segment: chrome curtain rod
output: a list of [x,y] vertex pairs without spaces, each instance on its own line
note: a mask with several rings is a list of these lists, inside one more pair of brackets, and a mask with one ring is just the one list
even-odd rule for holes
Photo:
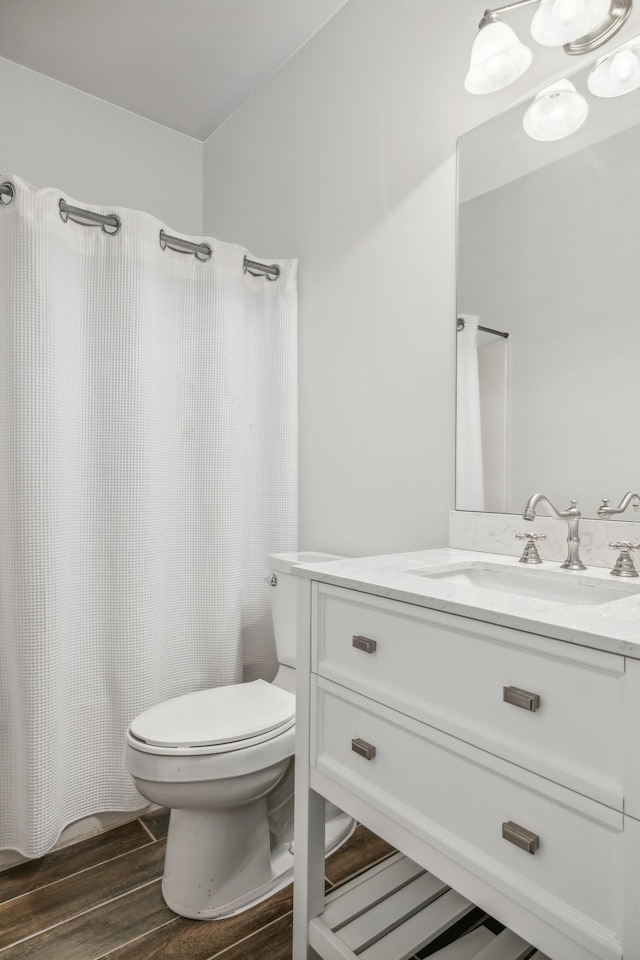
[[100,226],[103,231],[109,235],[115,235],[121,230],[121,222],[120,218],[113,214],[104,215],[69,205],[62,197],[59,201],[59,213],[62,220],[65,224],[70,219],[77,223],[88,226]]
[[[65,224],[70,220],[85,226],[99,226],[107,235],[114,236],[121,230],[122,222],[116,214],[103,214],[70,205],[61,197],[58,206],[61,219]],[[212,258],[213,250],[210,244],[202,242],[200,243],[169,235],[162,228],[159,233],[159,240],[162,250],[169,248],[177,252],[194,255],[200,262],[207,262]],[[270,280],[277,280],[281,272],[278,264],[264,264],[250,259],[245,255],[243,259],[243,272],[256,276],[264,276]],[[15,188],[11,182],[0,183],[0,206],[9,206],[15,200]]]
[[269,281],[277,280],[280,274],[280,267],[276,264],[267,265],[251,260],[245,254],[243,261],[243,271],[246,275],[247,272],[254,276],[264,275]]
[[[504,332],[498,331],[484,326],[478,325],[478,330],[492,334],[506,339],[509,338],[509,332]],[[465,321],[461,318],[457,318],[457,331],[461,331],[465,326]]]
[[[190,241],[177,237],[169,235],[161,228],[160,233],[160,245],[163,250],[168,247],[176,252],[192,254],[200,261],[205,262],[211,259],[213,251],[209,244]],[[254,276],[264,276],[270,280],[276,280],[280,274],[280,268],[275,264],[268,265],[251,260],[245,255],[243,261],[243,273],[249,272]]]
[[194,255],[196,259],[202,262],[206,262],[211,259],[213,251],[209,244],[190,241],[177,237],[166,234],[162,228],[159,233],[159,237],[160,247],[164,250],[168,247],[176,252]]

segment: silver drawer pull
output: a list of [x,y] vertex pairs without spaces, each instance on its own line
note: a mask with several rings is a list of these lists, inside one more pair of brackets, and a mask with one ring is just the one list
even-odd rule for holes
[[503,701],[521,708],[534,712],[540,707],[540,695],[511,686],[503,687]]
[[352,751],[367,760],[372,760],[376,755],[376,747],[362,739],[358,738],[359,739],[352,739],[351,743],[352,747]]
[[368,637],[354,635],[352,638],[352,646],[357,649],[370,654],[375,652],[377,648],[377,641],[367,638]]
[[502,837],[522,849],[531,854],[535,854],[539,846],[539,836],[512,821],[502,823]]

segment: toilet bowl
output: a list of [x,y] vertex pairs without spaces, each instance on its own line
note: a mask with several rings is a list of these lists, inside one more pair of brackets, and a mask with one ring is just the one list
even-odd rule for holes
[[[270,556],[273,620],[280,667],[272,683],[260,680],[199,691],[167,700],[148,709],[132,721],[126,735],[125,764],[139,791],[148,801],[171,809],[162,890],[167,905],[178,914],[193,919],[217,919],[249,908],[291,881],[293,869],[293,763],[295,732],[295,629],[297,602],[301,589],[310,589],[310,583],[290,575],[293,564],[337,558],[333,555],[300,553]],[[332,852],[351,835],[356,823],[335,807],[327,805],[326,853]]]

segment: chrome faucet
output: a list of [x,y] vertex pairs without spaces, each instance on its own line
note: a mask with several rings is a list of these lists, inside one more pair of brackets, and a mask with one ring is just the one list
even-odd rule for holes
[[640,494],[629,491],[625,494],[617,508],[609,507],[609,499],[603,499],[601,505],[598,510],[598,516],[603,519],[610,517],[610,516],[624,512],[632,501],[634,502],[634,509],[640,512]]
[[571,500],[570,507],[563,511],[559,511],[544,494],[536,493],[528,500],[523,513],[523,519],[533,521],[535,517],[538,504],[544,501],[555,518],[567,522],[568,530],[567,538],[568,554],[566,561],[561,564],[561,568],[573,570],[585,570],[586,566],[580,561],[579,550],[580,539],[579,534],[579,525],[581,513],[577,508],[577,501]]

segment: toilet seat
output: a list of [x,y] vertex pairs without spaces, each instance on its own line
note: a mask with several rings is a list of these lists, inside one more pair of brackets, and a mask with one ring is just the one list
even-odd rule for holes
[[154,754],[189,755],[227,753],[248,748],[279,736],[295,725],[295,695],[261,679],[247,683],[235,684],[195,692],[172,698],[148,709],[133,720],[129,728],[129,741],[137,750]]

